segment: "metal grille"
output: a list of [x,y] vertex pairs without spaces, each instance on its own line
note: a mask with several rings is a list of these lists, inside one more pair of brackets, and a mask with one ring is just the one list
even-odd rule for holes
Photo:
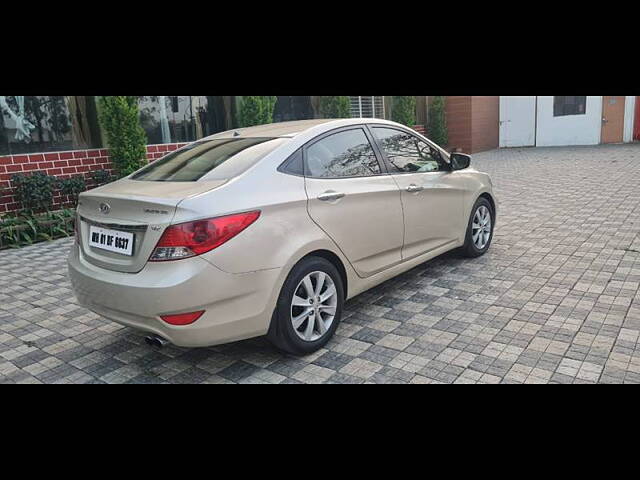
[[351,109],[350,113],[352,118],[384,118],[384,96],[350,96]]

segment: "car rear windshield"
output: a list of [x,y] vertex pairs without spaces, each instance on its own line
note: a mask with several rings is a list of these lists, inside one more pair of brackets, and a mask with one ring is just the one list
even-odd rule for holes
[[134,174],[130,179],[146,181],[196,181],[206,175],[206,180],[216,180],[233,178],[246,170],[276,148],[290,140],[283,138],[225,138],[195,142],[156,161]]

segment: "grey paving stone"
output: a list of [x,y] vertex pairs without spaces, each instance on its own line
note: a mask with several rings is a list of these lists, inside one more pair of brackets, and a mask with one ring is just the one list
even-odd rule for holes
[[[336,337],[319,353],[299,358],[281,354],[262,338],[208,348],[184,349],[171,346],[156,351],[145,345],[142,333],[112,323],[77,305],[67,277],[66,258],[72,239],[44,242],[20,249],[0,251],[0,383],[514,383],[640,383],[640,144],[495,150],[474,155],[473,165],[491,174],[499,205],[499,216],[491,250],[483,257],[468,260],[451,251],[348,301]],[[615,169],[602,173],[614,161]]]

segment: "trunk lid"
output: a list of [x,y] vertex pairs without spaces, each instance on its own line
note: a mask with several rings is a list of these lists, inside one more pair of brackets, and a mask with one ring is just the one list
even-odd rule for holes
[[[181,202],[185,199],[205,193],[223,185],[227,180],[183,182],[139,181],[124,179],[80,194],[78,207],[80,248],[87,261],[102,268],[117,271],[135,273],[142,270],[166,227],[171,224]],[[110,231],[121,232],[133,241],[131,256],[90,245],[90,233]]]

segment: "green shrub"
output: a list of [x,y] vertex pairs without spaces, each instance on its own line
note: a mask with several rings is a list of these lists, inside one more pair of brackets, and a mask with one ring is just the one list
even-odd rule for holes
[[272,123],[273,121],[273,116],[276,100],[276,96],[244,96],[241,103],[238,116],[238,122],[240,127],[244,127]]
[[435,96],[432,101],[429,111],[429,119],[427,133],[430,139],[437,144],[441,146],[447,146],[448,142],[448,136],[445,111],[445,96]]
[[0,221],[0,249],[9,247],[14,248],[56,238],[69,236],[73,234],[74,210],[64,210],[37,215],[31,214],[23,214],[17,217],[5,218]]
[[89,176],[95,186],[101,186],[110,182],[114,180],[114,178],[110,171],[105,169],[95,170],[90,172]]
[[415,96],[393,96],[392,116],[392,120],[407,126],[412,127],[415,125],[416,119],[416,100]]
[[64,179],[58,179],[57,186],[62,194],[70,196],[77,206],[78,195],[82,192],[86,190],[86,184],[85,180],[83,176],[75,176],[70,178]]
[[56,177],[48,175],[40,171],[29,174],[14,174],[11,178],[13,189],[13,196],[20,205],[22,211],[32,212],[45,210],[49,210],[52,204],[54,188],[57,181]]
[[348,96],[322,96],[320,99],[320,113],[323,118],[350,118],[350,101]]
[[109,148],[110,157],[119,176],[124,177],[141,168],[146,162],[146,149],[147,137],[140,123],[137,96],[103,96],[98,98],[99,112],[99,120],[106,137],[106,141]]

